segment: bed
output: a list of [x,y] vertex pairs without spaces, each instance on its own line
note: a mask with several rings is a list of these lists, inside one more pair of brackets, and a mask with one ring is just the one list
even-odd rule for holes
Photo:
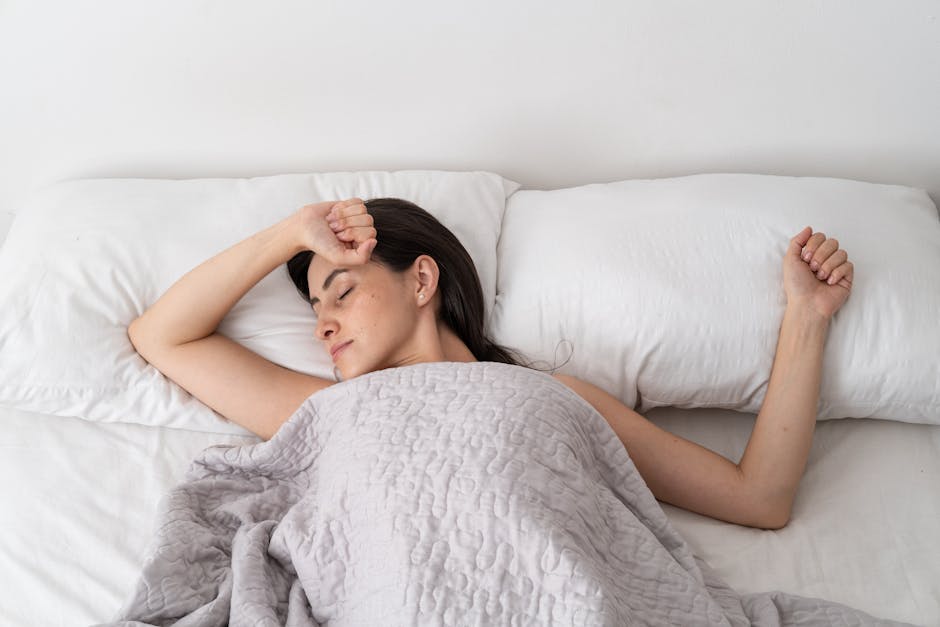
[[[0,76],[24,97],[0,102],[4,147],[0,152],[0,233],[17,238],[4,252],[0,289],[20,295],[41,262],[59,269],[76,233],[96,244],[98,267],[105,279],[93,303],[120,301],[122,317],[152,301],[169,279],[243,234],[306,197],[394,191],[440,206],[477,261],[494,329],[549,361],[563,362],[553,335],[526,323],[525,306],[544,291],[551,260],[535,255],[512,257],[527,222],[505,218],[591,205],[593,194],[659,194],[655,211],[666,229],[678,195],[715,200],[703,217],[730,205],[729,192],[749,211],[740,190],[762,195],[761,211],[721,214],[762,242],[785,243],[787,200],[813,198],[794,219],[810,220],[832,201],[843,213],[825,214],[851,255],[864,256],[877,236],[890,247],[868,257],[886,254],[900,265],[881,268],[897,292],[881,293],[876,317],[854,319],[870,334],[855,335],[847,321],[837,331],[833,363],[850,363],[852,342],[871,341],[872,362],[844,380],[831,379],[791,520],[782,530],[762,530],[725,523],[665,504],[661,509],[691,548],[740,594],[774,590],[835,601],[885,619],[924,625],[940,625],[940,427],[937,389],[936,280],[940,267],[916,267],[909,285],[897,269],[937,253],[938,148],[939,70],[932,60],[926,78],[895,70],[938,58],[938,24],[927,1],[893,8],[852,4],[765,6],[729,2],[703,7],[606,2],[587,8],[520,3],[475,13],[421,2],[397,7],[295,3],[277,12],[254,3],[171,4],[159,10],[114,3],[102,5],[94,18],[63,2],[50,14],[21,1],[0,7]],[[132,348],[100,341],[90,309],[48,321],[49,336],[28,338],[0,328],[0,354],[24,356],[23,341],[36,341],[35,360],[25,368],[4,363],[0,425],[1,623],[12,625],[90,625],[110,620],[131,593],[153,535],[160,501],[207,446],[256,444],[258,439],[225,423],[134,357]],[[614,375],[585,358],[585,327],[565,328],[578,339],[568,370],[603,384],[659,425],[737,461],[753,426],[773,346],[755,341],[753,356],[732,362],[752,374],[733,387],[695,386],[694,377],[664,382],[651,361],[623,361]],[[226,329],[263,355],[309,329],[300,301],[271,314],[261,305],[287,285],[280,275],[242,304]],[[759,258],[744,281],[758,286],[779,269],[779,251],[731,248],[733,259]],[[95,375],[121,388],[133,374],[147,398],[81,394],[81,377]],[[183,229],[232,208],[239,217],[213,240],[186,240]],[[51,375],[75,383],[68,399],[27,395],[25,376]],[[662,338],[645,337],[645,347],[669,373],[677,358]],[[779,313],[779,293],[770,285],[754,303],[727,302]],[[681,319],[655,326],[648,310],[629,311],[645,331],[679,328]],[[726,360],[741,348],[727,336],[704,335]],[[770,314],[741,337],[769,338],[778,319]],[[121,267],[151,272],[148,260],[173,261],[138,284]],[[473,180],[458,193],[427,183],[440,176]],[[300,370],[324,368],[301,352],[281,356]],[[676,233],[690,243],[708,224],[691,220]],[[150,228],[153,239],[134,248],[121,235]],[[881,232],[850,212],[867,205]],[[81,266],[62,285],[90,286]],[[561,317],[566,310],[560,296],[540,303]],[[648,267],[642,290],[667,281]],[[663,307],[678,307],[684,295],[663,291]],[[813,194],[801,197],[782,190],[819,183]],[[831,44],[837,37],[853,38],[852,54]],[[643,261],[620,250],[618,269]],[[504,267],[519,268],[526,284],[513,284]],[[25,234],[50,233],[48,250]],[[122,320],[119,315],[105,325],[113,339]],[[571,229],[560,213],[544,224]],[[560,36],[583,42],[574,49],[558,45]],[[893,212],[907,230],[889,231]],[[448,206],[442,189],[466,201]],[[274,325],[285,333],[260,333],[258,325]],[[389,23],[404,29],[409,38],[389,34]],[[74,367],[86,350],[93,367]],[[638,252],[645,240],[636,232],[629,241]],[[686,397],[666,394],[680,384]]]
[[[662,506],[677,529],[735,590],[756,592],[775,589],[835,600],[879,616],[926,625],[936,624],[937,538],[933,531],[939,507],[933,495],[939,444],[936,428],[865,419],[858,425],[839,421],[820,424],[792,522],[781,531],[762,531],[715,521],[668,505]],[[13,594],[4,595],[3,618],[10,625],[57,625],[88,624],[108,620],[126,599],[150,539],[159,498],[181,478],[190,461],[206,446],[222,443],[249,443],[253,438],[152,428],[127,424],[89,424],[80,420],[6,409],[3,442],[4,562],[17,565],[4,576]],[[707,410],[709,424],[696,423],[689,410],[654,409],[647,416],[662,426],[731,457],[742,450],[754,418],[727,410]],[[927,496],[911,500],[911,492]]]

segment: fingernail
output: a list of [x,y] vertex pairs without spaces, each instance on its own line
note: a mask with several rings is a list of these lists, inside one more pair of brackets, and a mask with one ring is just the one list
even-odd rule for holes
[[835,283],[835,277],[834,275],[829,277],[828,281],[827,281],[829,285],[831,285]]
[[332,229],[336,229],[339,225],[338,222],[334,221],[332,222],[330,222],[329,225]]
[[820,279],[824,279],[826,275],[826,273],[822,270],[820,269],[817,273],[817,277]]
[[811,257],[811,253],[809,251],[805,251],[802,256],[803,260],[805,261],[809,261]]
[[810,266],[811,270],[815,272],[819,269],[819,265],[817,261],[813,260],[810,264]]

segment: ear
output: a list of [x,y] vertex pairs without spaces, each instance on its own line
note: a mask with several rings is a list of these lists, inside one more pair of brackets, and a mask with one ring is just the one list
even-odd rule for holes
[[439,269],[435,260],[431,257],[427,255],[420,255],[415,260],[412,266],[412,274],[415,281],[415,287],[414,298],[416,303],[421,306],[431,302],[437,290],[439,277]]

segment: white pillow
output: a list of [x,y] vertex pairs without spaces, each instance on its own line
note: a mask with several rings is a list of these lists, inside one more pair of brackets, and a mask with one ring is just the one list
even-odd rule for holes
[[855,266],[852,294],[832,320],[824,354],[818,418],[871,417],[923,423],[940,423],[940,224],[936,208],[924,190],[836,179],[734,174],[707,174],[679,178],[625,181],[549,191],[519,190],[508,199],[498,253],[497,304],[490,324],[496,341],[517,347],[532,357],[558,366],[572,358],[559,370],[592,381],[643,413],[657,406],[719,407],[757,413],[766,392],[786,302],[781,263],[790,239],[806,226],[836,238]]
[[[519,184],[488,172],[398,171],[282,175],[261,178],[173,180],[121,179],[80,180],[56,184],[36,194],[16,216],[0,255],[0,405],[31,411],[103,421],[122,421],[227,433],[247,433],[243,428],[228,422],[164,376],[137,354],[126,335],[126,326],[187,271],[231,245],[276,222],[306,203],[357,196],[363,199],[388,196],[405,198],[426,209],[456,234],[473,258],[481,279],[488,317],[495,297],[496,245],[506,198]],[[222,321],[219,331],[272,361],[292,369],[333,380],[333,364],[321,343],[314,339],[315,319],[281,265],[249,291]]]

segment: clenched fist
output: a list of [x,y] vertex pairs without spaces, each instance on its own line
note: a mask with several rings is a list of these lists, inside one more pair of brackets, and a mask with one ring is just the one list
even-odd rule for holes
[[812,228],[807,226],[790,240],[784,259],[784,283],[788,304],[810,307],[821,316],[829,320],[848,298],[851,290],[854,272],[853,263],[849,261],[847,252],[841,249],[837,239],[828,237],[822,232],[813,233]]

